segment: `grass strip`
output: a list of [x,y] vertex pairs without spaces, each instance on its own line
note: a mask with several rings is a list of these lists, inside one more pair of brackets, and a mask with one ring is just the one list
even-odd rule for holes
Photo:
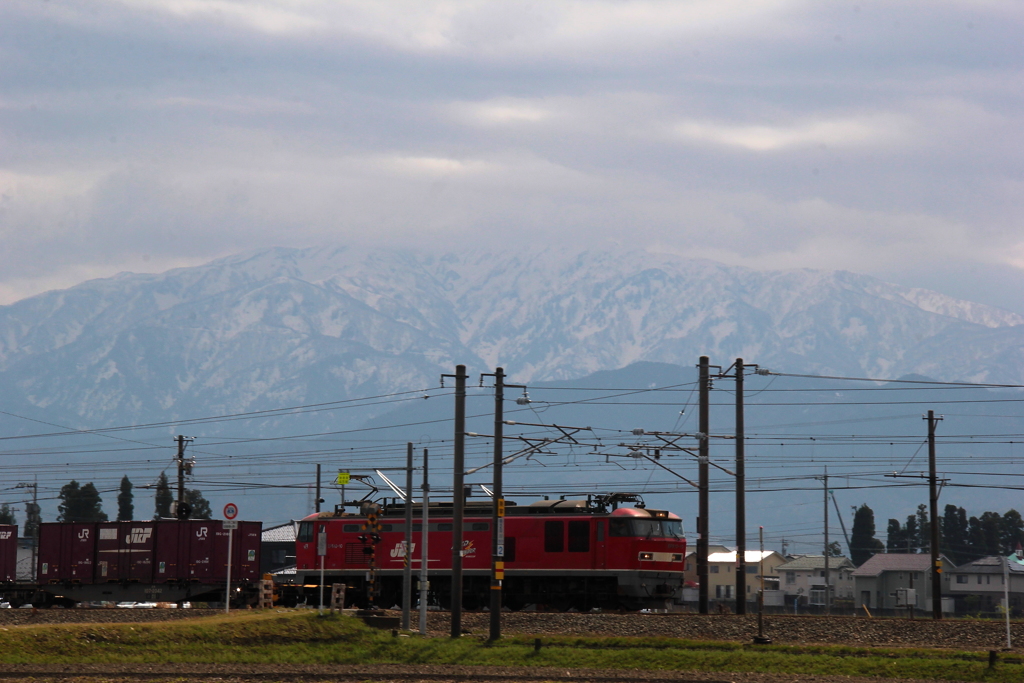
[[558,636],[542,638],[542,647],[536,651],[534,636],[512,636],[490,644],[476,637],[451,638],[395,637],[390,632],[370,629],[354,618],[332,615],[319,616],[302,610],[246,613],[184,621],[141,624],[79,624],[31,626],[0,629],[0,664],[169,664],[178,663],[328,665],[407,664],[555,667],[568,668],[727,672],[751,672],[968,681],[1015,682],[1024,680],[1024,667],[1019,658],[999,662],[994,669],[988,668],[988,653],[945,649],[880,648],[818,645],[785,645],[755,646],[743,643],[654,638]]

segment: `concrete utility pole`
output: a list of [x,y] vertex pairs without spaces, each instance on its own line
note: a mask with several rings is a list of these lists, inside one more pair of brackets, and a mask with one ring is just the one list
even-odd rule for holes
[[421,552],[421,563],[419,579],[420,583],[420,602],[419,625],[421,635],[427,636],[427,607],[429,595],[428,566],[429,514],[429,497],[430,489],[428,477],[429,470],[428,449],[424,448],[423,453],[422,509]]
[[461,637],[461,624],[463,589],[463,537],[465,493],[464,488],[465,399],[466,395],[466,365],[456,365],[455,379],[456,383],[455,399],[453,498],[452,576],[451,585],[451,638]]
[[827,465],[824,470],[823,482],[824,494],[824,567],[825,593],[824,602],[826,615],[830,613],[830,576],[829,555],[830,551],[829,542],[829,517],[828,498],[829,498]]
[[745,458],[744,445],[745,435],[744,412],[744,385],[743,381],[744,363],[743,358],[737,358],[735,362],[736,413],[735,420],[735,435],[736,523],[737,559],[736,576],[736,614],[741,615],[746,614],[746,562],[745,509]]
[[929,410],[926,418],[928,422],[929,472],[930,526],[931,564],[932,562],[931,582],[933,620],[942,620],[942,606],[941,602],[942,590],[941,582],[942,576],[942,569],[939,542],[938,507],[938,493],[936,465],[935,433],[938,420],[943,420],[941,416],[936,418],[933,410]]
[[405,494],[405,538],[402,599],[402,629],[408,631],[411,625],[410,620],[412,584],[411,556],[412,540],[412,518],[413,463],[413,442],[407,442],[407,451],[406,481]]
[[708,515],[709,503],[708,499],[709,481],[709,410],[710,392],[709,357],[701,356],[699,360],[699,448],[698,452],[699,474],[698,482],[699,494],[699,505],[697,525],[697,568],[699,587],[699,614],[709,614],[708,555]]
[[315,511],[318,515],[321,511],[321,466],[318,462],[316,466],[316,475],[315,498]]

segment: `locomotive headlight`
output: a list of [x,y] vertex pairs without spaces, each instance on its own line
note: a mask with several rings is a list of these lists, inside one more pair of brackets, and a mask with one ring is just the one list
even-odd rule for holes
[[643,561],[647,560],[648,561],[653,560],[654,556],[653,552],[640,552],[638,560]]

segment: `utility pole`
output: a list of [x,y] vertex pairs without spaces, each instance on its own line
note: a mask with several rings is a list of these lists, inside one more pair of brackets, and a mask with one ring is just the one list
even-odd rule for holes
[[186,474],[191,474],[193,465],[193,461],[186,461],[184,456],[185,452],[186,442],[192,442],[195,437],[186,437],[179,434],[176,438],[178,446],[176,461],[177,465],[178,483],[177,487],[178,491],[175,513],[175,517],[180,520],[187,520],[191,514],[191,509],[185,500],[185,494],[184,479]]
[[452,569],[451,592],[451,638],[461,637],[461,624],[463,581],[463,533],[465,496],[464,485],[465,402],[466,394],[466,365],[456,365],[455,377],[456,382],[455,399],[454,436],[453,508]]
[[492,569],[490,601],[490,625],[489,640],[494,641],[498,640],[501,634],[502,583],[504,576],[504,507],[502,470],[503,458],[503,407],[504,371],[502,367],[497,367],[494,374],[495,389],[494,436],[494,462],[492,512]]
[[826,615],[830,614],[830,576],[829,555],[830,551],[829,542],[829,531],[828,527],[829,519],[828,496],[829,498],[827,465],[824,470],[823,482],[824,494],[824,567],[825,593],[824,602]]
[[405,538],[402,599],[402,629],[406,631],[410,630],[410,619],[412,584],[411,561],[412,527],[413,447],[413,442],[407,442],[407,456],[405,497]]
[[926,418],[928,422],[929,474],[929,478],[931,557],[932,568],[931,573],[931,585],[933,613],[933,620],[942,620],[942,606],[941,602],[942,590],[941,584],[942,572],[939,544],[938,505],[938,492],[936,466],[935,434],[937,421],[944,419],[940,416],[936,418],[933,410],[929,410]]
[[321,511],[321,466],[318,462],[316,466],[316,476],[315,499],[315,511],[318,515]]
[[420,600],[419,626],[421,635],[427,636],[427,606],[429,595],[428,568],[429,511],[429,498],[430,488],[428,478],[428,449],[424,448],[423,453],[422,511],[421,550],[420,585],[419,590]]
[[31,581],[36,581],[37,569],[38,543],[40,518],[40,508],[38,504],[38,485],[36,481],[31,483],[19,483],[14,488],[24,488],[32,490],[32,502],[26,504],[26,510],[25,535],[32,540],[32,554]]
[[709,614],[708,557],[708,515],[709,503],[708,499],[709,485],[709,411],[710,393],[709,356],[701,356],[699,360],[699,447],[698,452],[699,474],[698,480],[699,500],[697,527],[698,536],[697,543],[697,568],[699,587],[699,614]]
[[745,458],[744,445],[745,435],[744,412],[744,384],[743,380],[744,364],[742,357],[735,360],[735,379],[736,399],[735,434],[736,518],[737,565],[736,570],[736,615],[746,615],[746,557],[745,514]]

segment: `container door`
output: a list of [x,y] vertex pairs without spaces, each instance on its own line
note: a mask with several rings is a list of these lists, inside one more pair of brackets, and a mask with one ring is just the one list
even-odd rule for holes
[[187,529],[187,525],[176,521],[162,521],[155,522],[154,536],[153,583],[163,583],[188,578],[186,570],[184,576],[180,575],[179,562],[181,529]]
[[97,523],[75,523],[70,525],[70,558],[68,579],[85,584],[93,583],[94,562],[97,538]]
[[218,571],[216,567],[216,546],[220,540],[219,534],[222,534],[221,523],[216,521],[197,521],[187,522],[189,529],[188,543],[189,563],[189,576],[190,580],[205,582],[210,580],[217,575]]
[[154,531],[155,522],[122,522],[121,529],[127,563],[126,572],[128,581],[143,583],[151,583],[153,579],[153,557],[155,544]]
[[122,578],[120,571],[121,549],[121,542],[120,523],[113,522],[98,524],[97,552],[96,556],[95,579],[96,583],[116,582]]

